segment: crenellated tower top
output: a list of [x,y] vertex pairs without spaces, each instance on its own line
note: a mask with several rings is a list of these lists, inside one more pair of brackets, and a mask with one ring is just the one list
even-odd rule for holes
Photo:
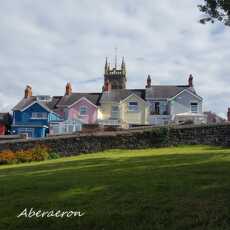
[[111,89],[126,89],[126,80],[127,82],[126,76],[127,72],[126,71],[126,66],[124,57],[123,56],[122,61],[120,69],[117,68],[116,57],[115,60],[115,65],[112,69],[110,66],[110,63],[108,62],[108,58],[106,57],[104,72],[104,85],[105,87],[105,83],[109,81],[111,85]]

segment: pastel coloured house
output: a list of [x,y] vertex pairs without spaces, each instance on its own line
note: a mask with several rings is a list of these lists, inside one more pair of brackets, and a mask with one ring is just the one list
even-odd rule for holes
[[146,100],[149,104],[150,108],[149,119],[149,124],[158,125],[163,125],[168,124],[172,122],[178,123],[182,123],[188,120],[192,120],[196,124],[207,123],[206,115],[203,114],[202,109],[202,105],[203,99],[199,96],[195,90],[193,82],[193,77],[191,74],[188,79],[188,84],[182,85],[157,85],[151,84],[151,78],[149,75],[147,79],[146,92]]
[[63,116],[65,120],[79,120],[84,124],[93,124],[97,123],[99,101],[101,96],[101,93],[78,93],[72,92],[72,88],[70,83],[69,82],[66,86],[66,90],[65,94],[60,101],[57,106],[59,110],[59,114]]
[[100,101],[100,116],[99,123],[104,126],[115,126],[125,128],[127,128],[138,125],[144,125],[148,124],[148,105],[145,100],[145,90],[141,89],[111,89],[110,85],[105,85],[103,94]]
[[23,99],[13,108],[13,115],[12,134],[27,134],[29,138],[38,138],[45,137],[49,131],[48,127],[50,122],[58,121],[62,121],[62,117],[55,112],[56,109],[56,105],[62,97],[53,97],[46,95],[32,96],[32,86],[27,86],[25,90],[25,94]]

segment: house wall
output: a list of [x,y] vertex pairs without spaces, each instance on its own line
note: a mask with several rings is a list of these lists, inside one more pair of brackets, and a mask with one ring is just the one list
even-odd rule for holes
[[158,115],[165,115],[169,114],[169,111],[168,104],[167,100],[161,100],[163,99],[159,100],[153,99],[149,99],[147,100],[150,107],[149,110],[150,110],[150,114],[151,112],[153,116],[154,115],[155,109],[155,103],[158,102],[160,103],[160,114]]
[[33,105],[24,111],[23,112],[19,111],[15,111],[13,115],[14,119],[14,124],[21,125],[26,125],[30,124],[37,125],[47,125],[48,123],[48,119],[32,119],[32,113],[35,112],[39,112],[46,113],[48,117],[48,111],[43,108],[43,107],[38,104],[33,104]]
[[[144,101],[134,95],[131,96],[122,102],[121,103],[121,118],[125,123],[132,124],[147,124],[148,120],[148,111],[149,113],[148,107]],[[136,112],[132,112],[128,110],[128,103],[133,101],[137,101],[138,102],[139,110]]]
[[[39,125],[48,125],[49,120],[50,121],[53,121],[60,120],[60,117],[57,115],[53,113],[51,113],[38,104],[33,104],[32,106],[21,112],[22,111],[14,111],[13,116],[13,124],[22,125],[28,124]],[[32,113],[35,112],[39,112],[46,113],[47,115],[47,119],[32,119]]]
[[61,118],[54,113],[49,113],[48,116],[48,122],[57,121],[57,120],[61,120]]
[[0,123],[0,135],[5,135],[5,133],[6,129],[5,124]]
[[[109,103],[102,103],[99,109],[100,113],[100,115],[99,119],[104,120],[111,119],[112,110],[112,106],[119,106],[119,112],[120,110],[120,104],[116,102],[111,102]],[[120,113],[118,118],[119,119],[120,117]]]
[[[21,112],[22,111],[14,111],[13,116],[13,121],[12,130],[14,134],[27,133],[29,137],[35,138],[40,137],[44,137],[48,131],[48,125],[50,121],[56,121],[61,120],[59,116],[53,113],[51,113],[45,109],[40,105],[36,103],[35,103],[25,110]],[[32,113],[34,112],[40,112],[48,114],[46,119],[32,119]]]
[[[70,108],[69,109],[67,113],[68,113],[67,118],[69,120],[79,119],[83,121],[83,123],[89,124],[93,124],[97,122],[97,107],[96,107],[90,103],[86,100],[85,99],[81,99],[80,101],[76,103]],[[83,106],[87,108],[87,115],[81,116],[80,113],[80,107],[82,107]]]
[[191,108],[190,104],[193,102],[199,103],[198,104],[198,113],[202,113],[202,100],[185,91],[183,92],[171,101],[170,102],[170,113],[172,116],[173,117],[177,114],[182,113],[191,112]]
[[27,133],[28,137],[31,138],[36,138],[45,137],[46,133],[48,132],[47,128],[43,127],[39,127],[27,126],[21,126],[19,127],[13,127],[12,129],[14,133],[14,134],[18,134]]

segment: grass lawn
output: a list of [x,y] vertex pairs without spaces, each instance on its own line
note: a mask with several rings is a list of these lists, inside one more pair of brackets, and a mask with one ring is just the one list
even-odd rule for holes
[[[186,229],[206,229],[211,230],[230,229],[230,149],[205,146],[185,146],[180,147],[138,150],[114,150],[98,153],[28,164],[0,166],[0,230],[15,229],[21,230],[32,229],[55,229],[63,229],[67,230],[76,229],[88,230],[99,229],[110,230],[117,229],[121,230],[150,229]],[[77,210],[85,213],[83,217],[60,218],[15,218],[24,208],[38,210]]]

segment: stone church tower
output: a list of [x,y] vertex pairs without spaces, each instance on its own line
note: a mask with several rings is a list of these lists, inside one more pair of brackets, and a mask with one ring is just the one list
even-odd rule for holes
[[110,63],[108,63],[107,57],[106,60],[104,74],[104,87],[103,87],[104,89],[107,82],[108,84],[108,81],[111,85],[111,90],[116,89],[126,89],[126,80],[127,82],[126,75],[126,67],[124,59],[124,57],[123,56],[121,67],[120,69],[117,68],[117,64],[115,59],[115,67],[113,68],[110,67]]

